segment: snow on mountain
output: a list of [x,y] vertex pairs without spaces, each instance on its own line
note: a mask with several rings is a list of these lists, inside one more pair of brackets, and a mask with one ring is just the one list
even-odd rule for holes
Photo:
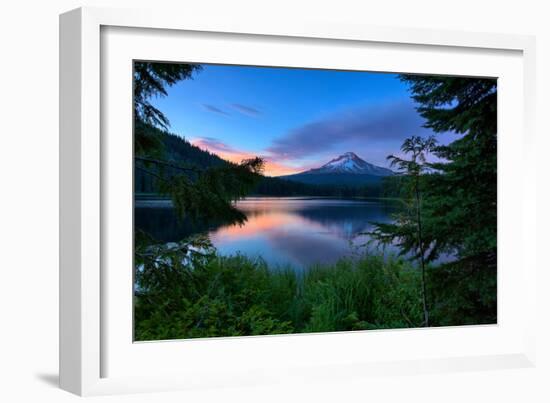
[[376,176],[386,176],[394,174],[390,169],[376,166],[365,161],[352,152],[347,152],[330,161],[319,168],[312,169],[302,173],[305,174],[324,174],[331,173],[366,174]]

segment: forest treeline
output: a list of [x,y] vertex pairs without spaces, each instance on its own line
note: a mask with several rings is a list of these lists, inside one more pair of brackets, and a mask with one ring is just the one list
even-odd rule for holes
[[[297,196],[354,197],[397,197],[399,179],[388,177],[384,178],[379,184],[373,184],[357,186],[341,185],[319,185],[307,184],[295,181],[260,175],[258,182],[251,191],[249,195],[266,196],[278,196],[282,197]],[[141,129],[150,132],[159,139],[164,150],[163,161],[172,163],[176,166],[189,167],[195,167],[201,169],[226,166],[233,164],[215,155],[192,144],[184,138],[175,134],[148,125]],[[135,174],[135,193],[158,194],[163,186],[157,175],[172,176],[180,174],[180,170],[176,167],[171,167],[166,164],[157,164],[153,158],[138,157],[136,161],[137,168]],[[138,167],[144,167],[141,171]]]

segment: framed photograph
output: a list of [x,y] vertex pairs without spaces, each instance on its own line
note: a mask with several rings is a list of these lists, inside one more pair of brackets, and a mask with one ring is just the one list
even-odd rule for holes
[[533,151],[534,39],[524,36],[317,24],[283,25],[279,23],[204,20],[161,13],[128,10],[80,9],[61,15],[60,93],[61,97],[60,189],[60,384],[65,390],[85,395],[286,382],[391,374],[528,367],[535,364],[534,325],[536,270],[534,259],[534,187],[529,168],[517,170],[517,161],[528,161]]

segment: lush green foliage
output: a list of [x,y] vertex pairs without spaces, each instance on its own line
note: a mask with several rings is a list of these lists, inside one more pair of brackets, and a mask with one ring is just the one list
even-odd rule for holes
[[[270,268],[261,260],[252,260],[243,256],[218,256],[205,238],[194,239],[193,244],[202,246],[201,253],[186,243],[168,246],[145,246],[138,248],[135,308],[135,334],[137,340],[152,340],[185,338],[335,331],[419,327],[424,322],[421,299],[419,270],[402,258],[366,255],[354,260],[342,260],[333,265],[315,266],[301,272],[291,268]],[[428,278],[442,278],[450,285],[429,289],[433,302],[431,326],[494,323],[490,303],[482,300],[486,290],[476,287],[485,280],[461,282],[460,277],[468,274],[449,266],[445,268],[428,268]]]
[[[453,132],[457,134],[457,139],[446,146],[436,145],[433,139],[423,140],[414,136],[405,141],[402,152],[413,154],[411,161],[389,156],[406,175],[400,183],[405,186],[399,191],[411,207],[395,217],[395,223],[378,225],[374,235],[379,241],[397,243],[404,254],[411,253],[413,258],[418,259],[423,267],[425,262],[435,261],[442,253],[453,254],[457,259],[454,263],[443,266],[428,282],[428,287],[438,294],[447,296],[447,304],[454,303],[464,307],[462,318],[480,315],[472,313],[473,306],[496,320],[497,175],[497,122],[496,117],[497,103],[496,80],[455,77],[406,75],[401,78],[410,84],[413,98],[418,104],[418,111],[426,120],[425,126],[438,133]],[[452,291],[455,282],[463,282],[484,292],[479,299],[458,298]],[[442,162],[430,163],[415,151],[414,143],[439,157]],[[434,301],[427,301],[426,305],[432,305]],[[446,318],[451,322],[457,318]]]
[[438,133],[453,132],[458,133],[457,139],[446,146],[440,146],[434,149],[435,154],[447,162],[432,164],[437,173],[426,178],[425,194],[426,222],[425,233],[433,240],[436,251],[455,251],[460,258],[478,261],[479,265],[485,267],[488,263],[492,266],[496,266],[497,188],[497,84],[496,79],[480,79],[457,77],[416,76],[408,75],[402,78],[410,84],[413,98],[419,104],[418,111],[426,120],[426,126]]
[[254,261],[242,256],[223,257],[208,253],[189,252],[189,246],[182,246],[143,251],[139,251],[135,307],[136,339],[151,340],[181,338],[353,330],[418,326],[422,319],[417,285],[418,279],[417,271],[404,261],[391,259],[384,261],[381,257],[367,256],[356,261],[343,260],[332,266],[312,267],[301,275],[291,268],[270,268],[261,260]]
[[408,255],[417,260],[432,261],[437,257],[430,248],[432,244],[431,240],[425,237],[422,230],[422,223],[428,219],[423,212],[423,201],[424,183],[423,176],[429,168],[426,158],[436,144],[434,137],[424,139],[414,136],[405,140],[401,149],[403,154],[410,155],[410,159],[393,155],[388,156],[392,166],[396,166],[399,172],[408,179],[400,183],[402,187],[401,191],[404,208],[394,215],[395,223],[377,224],[376,229],[370,234],[380,242],[399,246],[401,255]]
[[404,141],[401,150],[403,154],[410,155],[410,159],[403,158],[393,155],[387,157],[391,162],[391,166],[397,167],[400,172],[410,179],[403,184],[407,187],[407,195],[404,199],[405,206],[400,213],[395,214],[395,222],[377,225],[372,233],[373,239],[386,244],[395,244],[399,246],[401,255],[409,254],[420,262],[423,312],[424,310],[424,325],[429,327],[429,311],[426,286],[426,263],[435,258],[433,251],[430,247],[432,243],[430,239],[424,236],[423,227],[424,220],[423,215],[421,182],[422,175],[430,168],[427,162],[428,155],[436,145],[435,137],[430,137],[426,139],[416,136],[412,136]]
[[[460,258],[477,259],[484,265],[489,261],[496,266],[496,204],[497,200],[496,127],[496,80],[486,79],[405,75],[403,79],[411,85],[412,97],[418,104],[418,111],[426,120],[426,126],[437,132],[457,132],[457,139],[446,146],[441,145],[430,147],[430,151],[444,161],[427,165],[431,170],[419,180],[422,191],[422,217],[426,250],[430,249],[428,260],[435,260],[440,253],[452,252]],[[401,230],[395,228],[386,228],[388,236]],[[408,171],[409,179],[417,175]]]
[[466,325],[487,324],[497,324],[497,306],[496,302],[497,280],[497,268],[489,255],[484,263],[478,257],[469,259],[468,258],[437,266],[428,271],[427,282],[429,302],[431,302],[430,317],[431,323],[443,326],[450,326],[460,324]]

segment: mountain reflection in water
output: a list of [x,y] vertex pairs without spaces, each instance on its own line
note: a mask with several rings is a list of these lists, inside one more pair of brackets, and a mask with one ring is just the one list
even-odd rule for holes
[[365,244],[370,238],[364,233],[373,229],[372,222],[391,223],[391,215],[398,208],[393,204],[377,201],[311,198],[248,198],[237,203],[237,208],[246,214],[247,220],[243,225],[218,223],[200,224],[177,220],[174,211],[167,202],[136,202],[135,217],[136,228],[143,229],[161,242],[178,241],[193,233],[207,231],[214,245],[220,254],[227,255],[238,253],[244,254],[252,258],[262,258],[272,267],[290,265],[297,268],[302,268],[318,263],[333,263],[342,257],[351,256],[357,252],[357,246]]

